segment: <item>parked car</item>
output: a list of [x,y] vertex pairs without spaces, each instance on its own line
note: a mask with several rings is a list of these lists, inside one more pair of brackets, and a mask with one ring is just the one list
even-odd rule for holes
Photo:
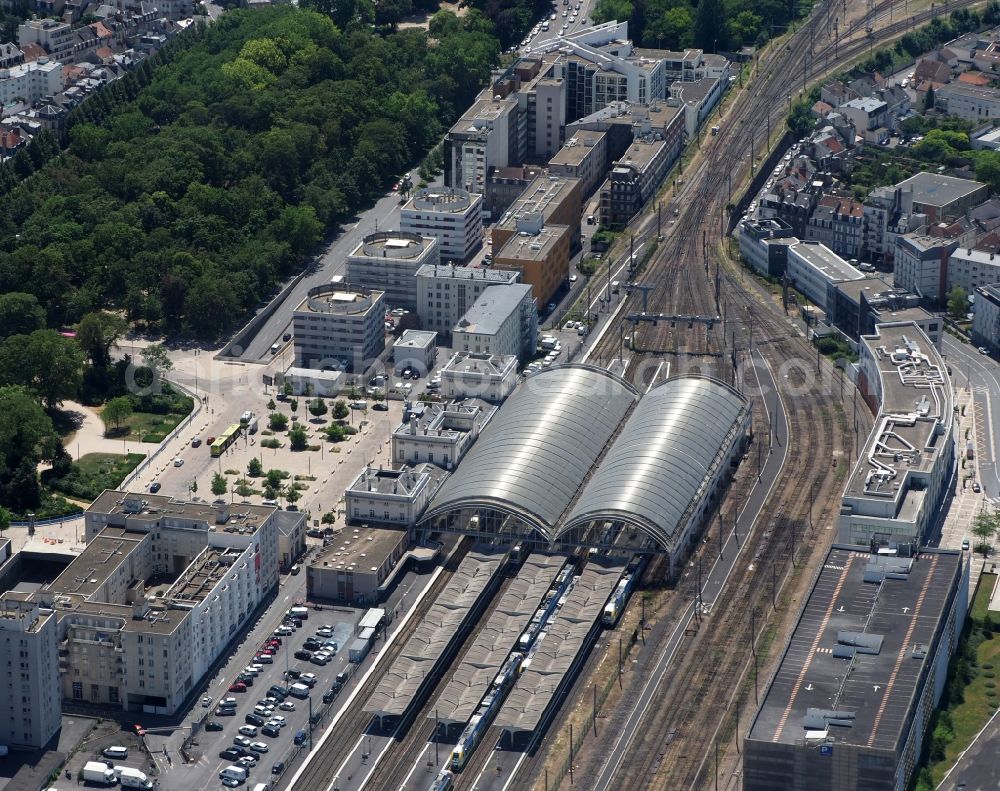
[[285,768],[285,763],[282,761],[278,761],[273,764],[271,770],[272,774],[277,775],[281,774]]
[[265,743],[260,741],[256,741],[250,744],[250,749],[255,752],[261,753],[265,753],[269,751],[269,746]]
[[279,709],[286,711],[294,711],[295,709],[294,703],[292,701],[286,700],[279,705]]
[[[251,713],[245,714],[245,722],[249,725],[257,727],[261,727],[265,724],[266,720],[258,715]],[[254,734],[248,734],[251,735],[256,735]]]
[[224,729],[223,724],[217,721],[210,721],[205,724],[205,730],[210,732],[221,731]]
[[329,704],[336,698],[337,692],[331,689],[323,694],[322,700],[324,704]]
[[240,693],[246,692],[247,688],[246,684],[241,681],[237,681],[231,685],[228,689],[229,692],[233,692]]
[[294,653],[294,658],[307,661],[311,659],[312,655],[312,651],[301,649]]
[[155,481],[150,484],[149,491],[152,493],[156,493],[161,489],[161,485],[159,481]]
[[246,748],[248,748],[251,743],[251,740],[245,736],[240,735],[233,737],[233,744]]
[[242,757],[242,753],[231,747],[223,750],[219,753],[219,757],[224,760],[231,761],[235,761]]
[[310,672],[301,674],[299,681],[305,684],[310,687],[314,687],[318,680],[316,675]]
[[266,725],[262,727],[261,731],[261,735],[273,738],[277,738],[280,734],[280,729],[276,726],[270,725]]
[[257,727],[252,725],[246,724],[241,726],[240,726],[238,730],[241,735],[248,737],[255,737],[258,732]]

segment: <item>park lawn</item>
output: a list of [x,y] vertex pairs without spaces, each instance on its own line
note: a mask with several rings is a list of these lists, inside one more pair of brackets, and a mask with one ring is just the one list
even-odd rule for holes
[[161,443],[166,437],[180,422],[186,418],[187,414],[168,413],[164,414],[145,412],[135,412],[123,421],[120,429],[114,433],[115,438],[119,438],[154,443]]
[[63,478],[46,477],[43,473],[43,481],[49,489],[75,499],[88,502],[94,500],[106,489],[116,489],[130,472],[147,457],[143,454],[131,454],[124,456],[119,454],[91,453],[81,457],[79,461],[73,463],[71,471]]
[[[955,737],[945,748],[945,759],[929,766],[935,786],[941,782],[948,769],[953,766],[961,752],[966,749],[997,708],[996,675],[1000,666],[1000,634],[993,634],[982,641],[976,652],[977,675],[963,688],[963,702],[949,709],[952,720]],[[989,598],[995,584],[997,575],[983,574],[969,615],[975,623],[982,624],[986,616]]]

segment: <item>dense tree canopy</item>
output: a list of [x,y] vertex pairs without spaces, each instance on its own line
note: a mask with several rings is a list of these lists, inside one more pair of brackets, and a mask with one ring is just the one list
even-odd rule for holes
[[[329,230],[369,203],[426,152],[487,79],[500,49],[483,14],[471,13],[430,46],[427,33],[414,28],[382,36],[354,24],[344,33],[326,15],[284,6],[227,13],[195,43],[156,69],[134,99],[78,116],[70,132],[70,147],[0,199],[0,233],[8,242],[0,250],[0,291],[28,291],[42,308],[49,326],[73,325],[94,311],[122,309],[129,320],[145,321],[166,332],[213,338],[228,330],[272,292],[279,281],[298,268]],[[100,357],[102,327],[96,317],[86,322],[88,356]],[[27,333],[37,328],[37,308],[17,319],[11,331]]]

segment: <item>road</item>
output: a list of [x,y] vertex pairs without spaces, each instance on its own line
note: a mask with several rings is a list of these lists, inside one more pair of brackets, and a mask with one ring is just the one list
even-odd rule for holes
[[[400,222],[400,196],[394,192],[381,198],[350,225],[344,228],[315,262],[309,271],[295,287],[248,344],[239,356],[243,361],[254,362],[270,359],[270,347],[281,340],[284,333],[290,331],[293,310],[301,303],[310,288],[330,281],[333,276],[345,274],[346,258],[365,236],[378,230],[398,229]],[[442,184],[439,179],[431,182],[431,186]],[[419,177],[414,174],[413,183],[419,182]]]
[[977,448],[980,482],[987,497],[995,499],[1000,497],[1000,472],[997,467],[996,449],[1000,446],[1000,365],[993,358],[978,353],[975,348],[961,342],[946,333],[942,337],[942,350],[952,369],[952,376],[957,388],[971,386],[975,397],[975,414],[978,437]]

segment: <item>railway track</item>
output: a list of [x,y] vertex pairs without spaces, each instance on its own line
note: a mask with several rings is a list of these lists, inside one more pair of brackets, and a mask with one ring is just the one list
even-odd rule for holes
[[[309,764],[296,781],[293,791],[329,791],[337,770],[348,756],[371,720],[371,714],[364,711],[364,705],[386,670],[402,650],[408,638],[420,623],[422,617],[446,585],[471,544],[470,540],[464,540],[463,545],[454,555],[443,573],[439,575],[419,606],[419,610],[410,620],[404,631],[387,650],[389,656],[383,656],[380,672],[371,674],[356,695],[347,710],[336,724],[334,732],[313,755]],[[348,782],[343,788],[351,787]]]

